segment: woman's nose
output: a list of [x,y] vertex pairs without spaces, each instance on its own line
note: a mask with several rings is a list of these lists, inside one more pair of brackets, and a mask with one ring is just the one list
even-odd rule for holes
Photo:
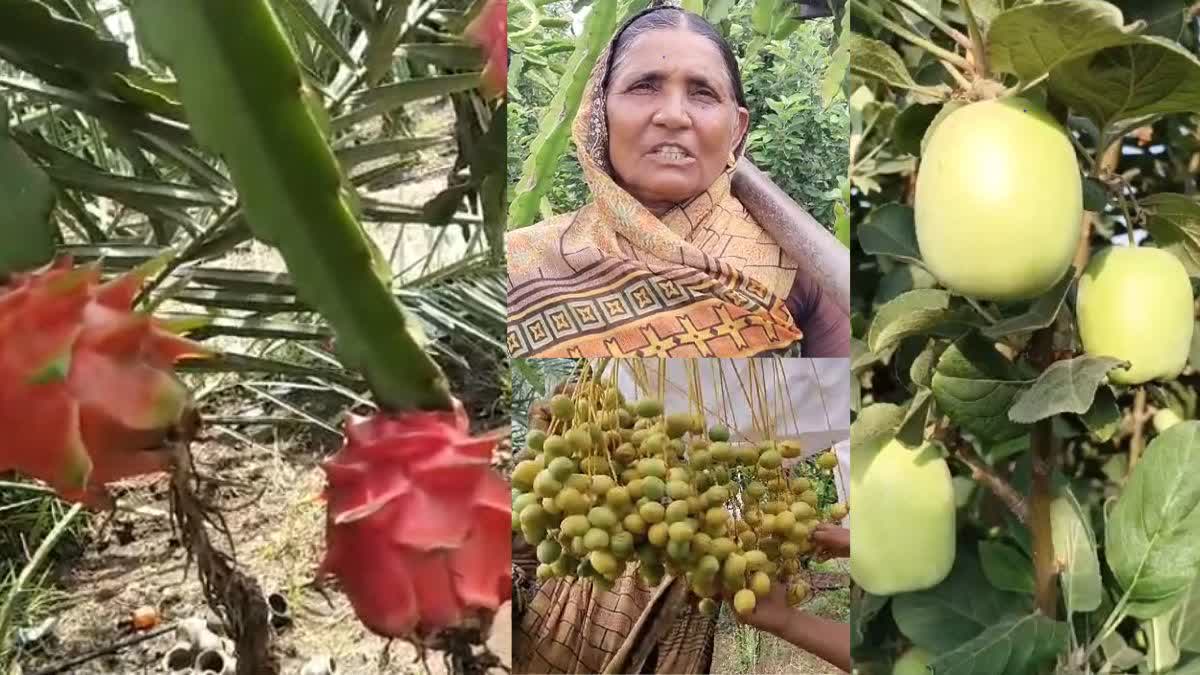
[[690,126],[691,122],[686,106],[685,97],[677,94],[667,93],[659,97],[659,105],[652,118],[653,123],[675,128]]

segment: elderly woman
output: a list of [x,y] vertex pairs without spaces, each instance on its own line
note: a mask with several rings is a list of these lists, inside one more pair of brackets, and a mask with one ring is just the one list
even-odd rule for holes
[[671,357],[742,357],[791,351],[798,342],[805,357],[849,356],[849,252],[751,166],[738,167],[750,121],[737,61],[727,42],[702,18],[671,6],[658,6],[632,17],[617,33],[595,67],[572,132],[594,201],[581,209],[508,234],[509,310],[508,344],[512,357],[666,356]]

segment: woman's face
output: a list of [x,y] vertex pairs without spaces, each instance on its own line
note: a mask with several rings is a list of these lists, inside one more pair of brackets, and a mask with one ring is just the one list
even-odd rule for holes
[[649,31],[636,37],[620,57],[610,77],[606,109],[610,140],[609,156],[619,183],[651,210],[659,213],[702,192],[725,170],[730,154],[747,129],[749,112],[738,105],[730,76],[718,49],[709,39],[683,29]]

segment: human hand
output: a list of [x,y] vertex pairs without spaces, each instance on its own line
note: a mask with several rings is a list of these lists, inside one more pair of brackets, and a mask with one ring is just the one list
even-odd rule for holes
[[848,529],[823,523],[816,526],[810,537],[811,542],[818,551],[817,556],[820,560],[827,560],[831,558],[848,558],[850,554],[850,534]]
[[794,611],[787,602],[787,586],[779,581],[773,581],[770,590],[765,596],[757,598],[754,610],[744,616],[735,611],[734,614],[740,623],[773,633],[777,632],[780,626],[787,622],[788,613]]

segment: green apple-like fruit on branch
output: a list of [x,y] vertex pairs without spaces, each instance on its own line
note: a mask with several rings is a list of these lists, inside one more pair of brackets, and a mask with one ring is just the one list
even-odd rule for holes
[[913,450],[894,439],[883,442],[861,443],[851,449],[851,492],[855,499],[855,521],[851,533],[851,577],[861,588],[874,595],[891,595],[925,589],[937,585],[949,574],[955,560],[956,544],[956,501],[950,471],[936,444],[925,443]]
[[1035,297],[1050,289],[1069,270],[1079,239],[1082,210],[1081,178],[1072,144],[1061,126],[1036,104],[1019,97],[971,103],[952,112],[932,129],[922,156],[914,201],[916,233],[924,264],[943,286],[958,294],[986,300],[1011,301]]
[[1161,249],[1141,247],[1114,247],[1103,250],[1092,258],[1079,281],[1077,300],[1077,314],[1080,338],[1085,351],[1090,355],[1115,357],[1130,362],[1130,369],[1116,368],[1108,376],[1114,383],[1132,385],[1158,379],[1173,379],[1181,372],[1188,358],[1194,323],[1193,298],[1189,277],[1182,263],[1171,254]]

